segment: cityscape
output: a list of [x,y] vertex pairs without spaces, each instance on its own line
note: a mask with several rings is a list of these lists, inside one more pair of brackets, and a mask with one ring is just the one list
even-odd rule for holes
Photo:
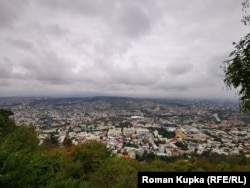
[[48,1],[16,0],[8,1],[0,0],[0,152],[0,187],[11,188],[127,188],[156,187],[182,187],[202,186],[217,187],[225,183],[250,188],[250,106],[250,0],[207,1],[125,0],[77,0],[73,1],[61,0]]
[[65,139],[70,139],[73,145],[77,145],[90,140],[95,140],[105,144],[110,149],[114,155],[132,159],[139,159],[144,156],[151,155],[166,157],[175,157],[192,154],[212,156],[213,155],[221,155],[225,156],[234,155],[244,155],[248,157],[250,153],[250,117],[240,113],[237,102],[233,101],[192,99],[175,99],[141,98],[102,96],[98,97],[59,98],[45,97],[12,97],[0,98],[0,108],[11,110],[14,114],[13,118],[18,126],[33,126],[41,144],[47,139],[56,138],[58,144],[61,148]]

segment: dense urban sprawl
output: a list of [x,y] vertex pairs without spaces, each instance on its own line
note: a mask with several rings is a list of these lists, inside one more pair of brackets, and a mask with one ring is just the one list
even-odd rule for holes
[[72,140],[72,144],[79,144],[89,140],[97,140],[105,144],[115,154],[122,157],[126,157],[134,159],[150,154],[168,157],[186,155],[193,153],[204,155],[239,155],[243,154],[247,156],[250,154],[250,134],[249,117],[239,113],[237,103],[226,101],[163,99],[150,99],[117,97],[88,97],[84,98],[0,98],[0,107],[9,109],[14,112],[14,119],[17,125],[30,125],[34,126],[41,145],[46,138],[50,138],[53,134],[57,139],[60,146],[66,138]]

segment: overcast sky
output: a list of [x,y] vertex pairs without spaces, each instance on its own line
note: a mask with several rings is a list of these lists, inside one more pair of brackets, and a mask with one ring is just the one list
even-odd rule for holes
[[233,49],[232,42],[236,42],[250,30],[241,21],[243,14],[240,0],[154,0],[4,0],[0,0],[0,96],[75,96],[98,95],[157,97],[188,97],[211,98],[236,98],[236,92],[227,90],[223,81],[223,71],[221,67],[221,62],[226,59]]

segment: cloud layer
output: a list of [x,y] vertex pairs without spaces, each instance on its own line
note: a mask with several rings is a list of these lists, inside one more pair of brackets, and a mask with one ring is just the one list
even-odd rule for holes
[[247,28],[240,21],[243,15],[241,8],[241,3],[233,0],[212,1],[205,1],[193,0],[189,1],[179,0],[174,1],[158,0],[111,0],[107,1],[101,0],[76,0],[72,1],[64,0],[14,0],[10,1],[0,0],[0,96],[16,96],[23,95],[30,96],[53,95],[68,96],[91,95],[112,95],[162,97],[210,97],[234,97],[234,93],[224,89],[223,72],[220,67],[222,61],[226,59],[232,48],[232,42],[237,41],[247,32]]

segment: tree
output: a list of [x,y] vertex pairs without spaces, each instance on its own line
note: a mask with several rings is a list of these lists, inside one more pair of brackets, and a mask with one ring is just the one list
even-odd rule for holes
[[242,3],[243,8],[241,9],[243,10],[245,14],[242,19],[242,21],[245,25],[249,25],[250,27],[250,8],[249,10],[250,6],[250,1],[248,0],[244,0]]
[[58,139],[56,135],[54,134],[56,133],[51,133],[49,137],[45,138],[42,145],[48,150],[52,150],[58,148],[59,144],[58,146]]
[[137,175],[137,170],[135,167],[136,165],[132,162],[126,159],[115,157],[111,157],[104,160],[104,161],[100,166],[91,176],[90,181],[90,185],[92,185],[92,187],[115,188],[122,188],[127,187],[131,188],[136,187]]
[[52,153],[47,153],[47,152],[43,150],[33,153],[33,154],[30,158],[29,162],[28,162],[23,170],[18,169],[20,170],[18,171],[23,172],[21,177],[18,181],[19,183],[17,187],[44,187],[51,182],[52,182],[59,177],[60,171],[60,165],[61,167],[60,159],[62,155],[62,153],[58,151],[50,152]]
[[39,149],[38,144],[39,142],[34,130],[32,127],[18,126],[15,130],[5,136],[4,140],[0,143],[0,187],[24,187],[26,186],[21,186],[23,182],[22,183],[23,178],[26,174],[25,170],[29,163],[32,157],[33,153]]
[[89,174],[95,171],[100,165],[103,161],[105,159],[109,157],[110,156],[110,152],[106,147],[105,145],[97,141],[89,141],[82,144],[80,144],[76,146],[71,148],[71,149],[64,157],[62,161],[62,168],[63,172],[62,172],[65,178],[71,178],[80,179],[84,181],[88,179],[89,178]]
[[2,141],[3,137],[4,137],[8,134],[12,132],[16,127],[16,126],[13,119],[12,119],[9,117],[14,115],[13,112],[9,111],[10,110],[0,109],[0,138]]
[[[240,89],[239,90],[240,104],[240,110],[245,113],[249,113],[250,111],[250,33],[248,33],[237,43],[233,42],[234,48],[235,50],[230,53],[229,58],[223,62],[224,68],[225,77],[224,80],[225,84],[230,88],[232,87]],[[249,25],[250,27],[250,14],[248,15],[247,16],[250,6],[250,0],[245,0],[242,2],[243,8],[244,13],[245,12],[246,16],[243,16],[242,22],[247,26]]]

